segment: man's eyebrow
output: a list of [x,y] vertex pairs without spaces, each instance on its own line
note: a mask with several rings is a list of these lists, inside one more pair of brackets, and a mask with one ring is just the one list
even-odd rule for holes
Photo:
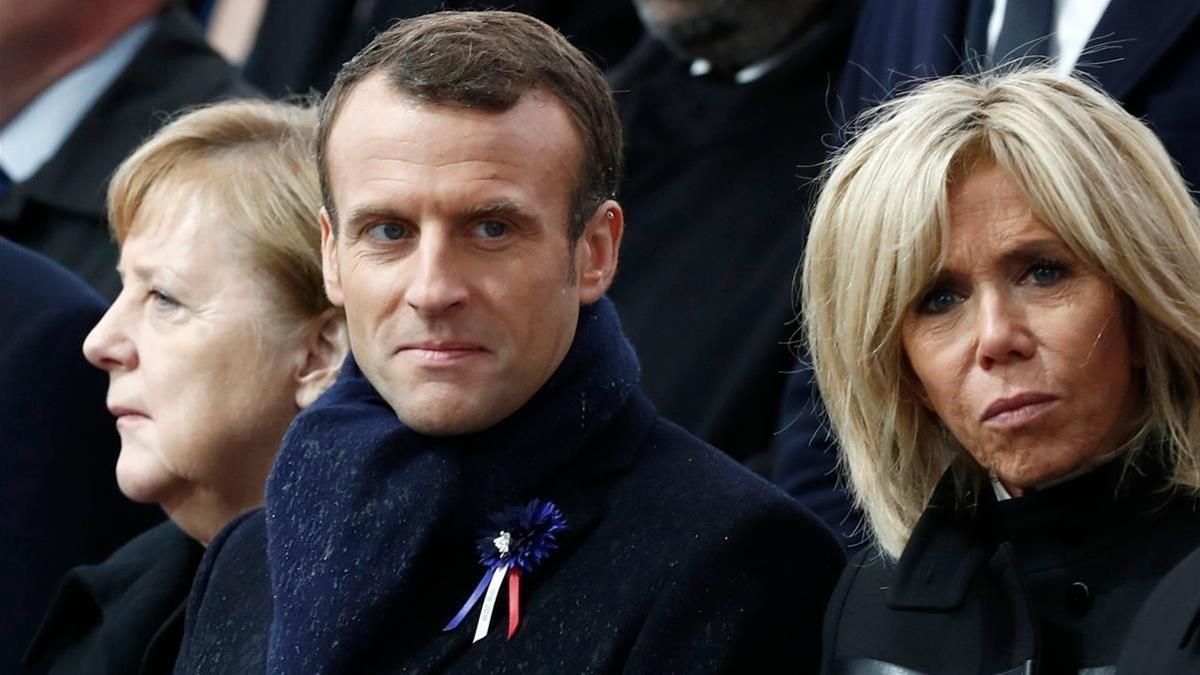
[[522,216],[526,215],[525,209],[517,202],[510,200],[505,200],[471,207],[464,210],[462,215],[466,219],[475,219],[492,216]]
[[353,234],[359,225],[367,222],[379,220],[405,220],[398,212],[389,207],[377,205],[363,205],[351,209],[345,218],[345,231]]

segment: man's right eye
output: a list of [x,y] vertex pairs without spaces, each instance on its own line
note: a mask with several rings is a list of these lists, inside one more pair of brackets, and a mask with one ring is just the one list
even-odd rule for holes
[[409,228],[403,224],[393,223],[382,223],[373,226],[368,229],[367,233],[369,237],[377,241],[384,242],[393,242],[410,236]]

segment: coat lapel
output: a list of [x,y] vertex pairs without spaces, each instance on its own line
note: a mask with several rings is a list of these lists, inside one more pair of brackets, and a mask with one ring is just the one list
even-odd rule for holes
[[1103,88],[1116,99],[1124,101],[1146,75],[1200,17],[1200,3],[1175,0],[1112,0],[1088,42],[1089,49],[1101,48],[1098,52],[1081,56],[1077,68],[1095,77]]
[[945,76],[960,72],[962,62],[967,3],[960,0],[919,0],[914,8],[913,35],[911,43],[913,51],[911,63],[917,64],[921,71],[910,74],[920,77]]
[[897,564],[895,582],[884,597],[892,609],[950,610],[961,605],[978,570],[988,561],[991,553],[978,539],[975,533],[978,529],[973,509],[957,508],[954,482],[951,472],[947,471],[935,491],[928,506],[915,527],[908,543]]

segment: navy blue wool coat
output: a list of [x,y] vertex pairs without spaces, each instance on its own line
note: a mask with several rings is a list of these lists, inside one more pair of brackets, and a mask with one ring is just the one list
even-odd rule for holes
[[[350,359],[335,386],[290,429],[269,483],[266,509],[235,522],[211,543],[193,589],[177,673],[309,672],[702,673],[813,672],[820,650],[820,616],[844,560],[835,538],[811,513],[737,463],[660,417],[637,387],[637,363],[607,300],[583,309],[574,345],[555,375],[521,410],[486,432],[455,438],[432,440],[402,426]],[[472,644],[478,608],[455,631],[442,631],[484,573],[474,546],[488,513],[537,497],[554,501],[569,524],[547,561],[521,581],[522,620],[513,639],[505,639],[507,604],[503,595],[487,638]]]

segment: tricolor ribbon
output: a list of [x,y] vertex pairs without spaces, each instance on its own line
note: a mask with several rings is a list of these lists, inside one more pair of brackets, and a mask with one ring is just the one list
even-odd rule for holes
[[480,538],[478,545],[482,562],[487,568],[482,578],[464,604],[442,631],[449,631],[458,627],[478,602],[483,600],[472,642],[480,641],[488,632],[500,590],[507,578],[508,585],[508,627],[506,639],[511,639],[520,623],[520,580],[523,572],[529,572],[557,547],[556,535],[567,527],[565,519],[553,503],[535,499],[523,507],[510,507],[492,516],[491,520],[498,529]]

